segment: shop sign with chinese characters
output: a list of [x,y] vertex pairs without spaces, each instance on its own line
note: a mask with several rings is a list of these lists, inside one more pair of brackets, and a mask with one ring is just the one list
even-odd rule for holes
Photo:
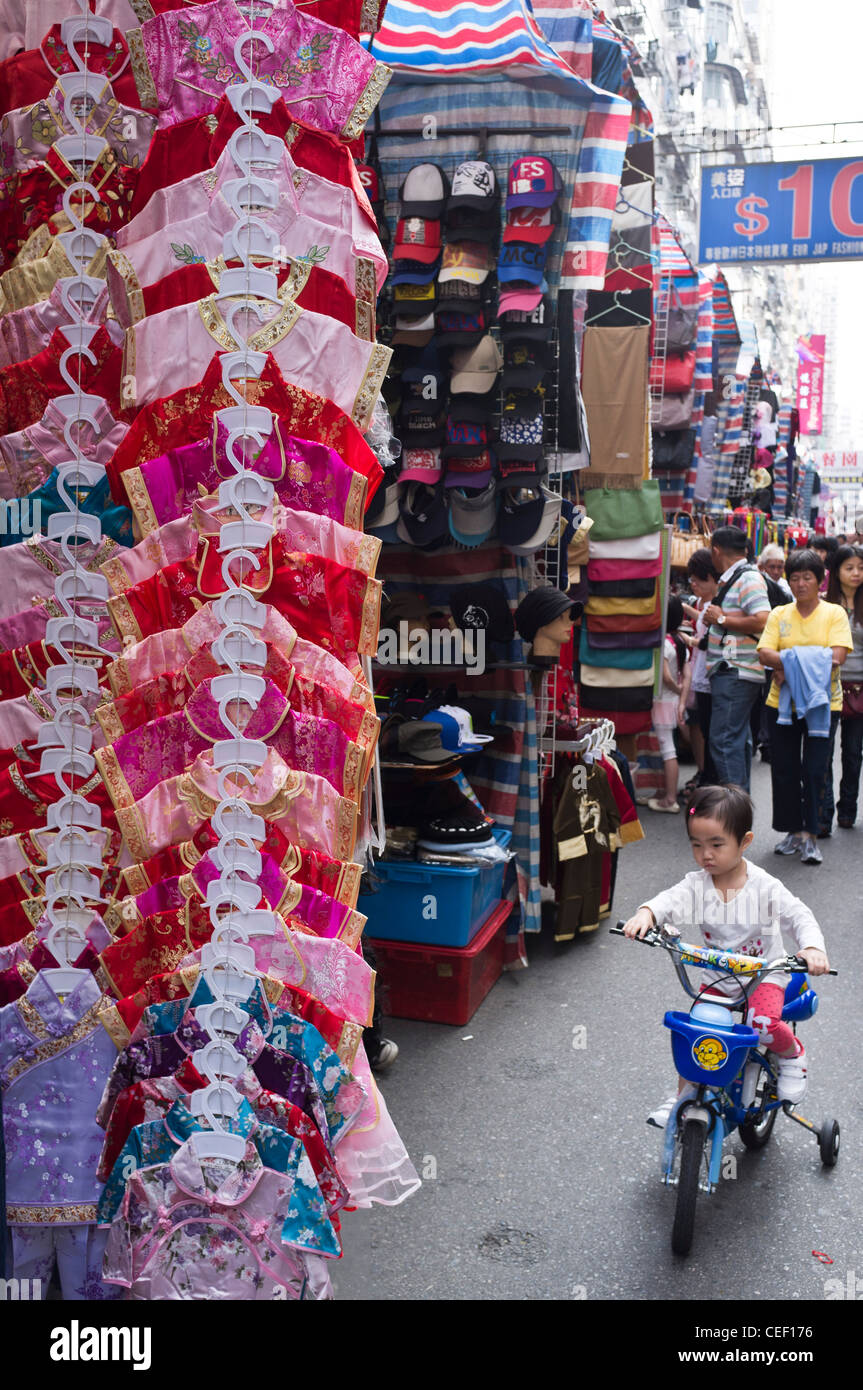
[[863,258],[863,159],[835,159],[746,165],[708,166],[702,169],[699,260],[703,264],[751,261],[793,262]]

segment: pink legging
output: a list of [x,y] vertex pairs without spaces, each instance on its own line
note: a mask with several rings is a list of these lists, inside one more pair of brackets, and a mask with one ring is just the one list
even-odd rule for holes
[[763,983],[758,986],[750,997],[747,1024],[758,1032],[761,1043],[780,1056],[795,1056],[804,1050],[789,1025],[780,1020],[784,1001],[784,989],[777,984]]

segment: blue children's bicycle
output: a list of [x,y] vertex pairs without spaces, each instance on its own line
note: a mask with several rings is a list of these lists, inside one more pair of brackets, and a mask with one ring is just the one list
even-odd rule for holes
[[[745,1014],[749,996],[765,972],[782,969],[791,975],[781,1016],[796,1031],[798,1023],[814,1015],[819,1001],[805,974],[805,961],[795,956],[784,956],[772,961],[686,944],[652,928],[641,940],[644,944],[662,947],[670,953],[681,985],[694,1002],[689,1012],[667,1011],[663,1023],[671,1030],[673,1059],[679,1075],[698,1089],[695,1094],[680,1097],[666,1125],[662,1176],[665,1183],[678,1189],[671,1244],[675,1254],[686,1255],[692,1247],[697,1191],[715,1192],[720,1176],[724,1139],[737,1129],[746,1148],[758,1151],[768,1143],[779,1110],[812,1133],[818,1141],[822,1164],[831,1168],[837,1163],[841,1132],[837,1120],[827,1117],[819,1127],[795,1112],[792,1103],[778,1100],[776,1060],[759,1041],[758,1033],[746,1024],[732,1021],[735,1010]],[[721,1003],[714,995],[706,1001],[690,981],[685,966],[714,969],[735,977],[741,996]],[[624,935],[622,921],[610,933]]]

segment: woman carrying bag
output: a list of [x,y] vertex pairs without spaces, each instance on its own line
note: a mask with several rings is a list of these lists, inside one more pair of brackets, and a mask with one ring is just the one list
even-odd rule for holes
[[[683,604],[684,613],[694,625],[695,637],[691,661],[687,664],[684,674],[684,687],[681,693],[679,717],[682,723],[687,711],[690,696],[694,696],[694,720],[690,720],[690,735],[698,772],[694,782],[695,786],[714,785],[718,780],[709,745],[709,736],[711,716],[711,701],[710,684],[706,669],[706,643],[707,627],[703,615],[704,609],[713,602],[718,586],[718,575],[713,565],[709,549],[705,548],[694,551],[687,562],[687,578],[697,603],[693,605]],[[687,793],[694,789],[687,786]]]
[[845,829],[852,829],[856,820],[859,783],[863,766],[863,544],[849,544],[840,547],[831,562],[826,601],[842,606],[850,622],[853,647],[842,669],[841,678],[843,701],[840,721],[842,770],[837,808],[838,826]]

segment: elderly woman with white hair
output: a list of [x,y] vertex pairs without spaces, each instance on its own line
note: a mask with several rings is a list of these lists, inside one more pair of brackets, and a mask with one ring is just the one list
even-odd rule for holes
[[757,560],[757,566],[765,575],[779,584],[789,601],[793,601],[793,595],[785,577],[785,563],[786,557],[782,547],[777,544],[767,544],[760,553]]

